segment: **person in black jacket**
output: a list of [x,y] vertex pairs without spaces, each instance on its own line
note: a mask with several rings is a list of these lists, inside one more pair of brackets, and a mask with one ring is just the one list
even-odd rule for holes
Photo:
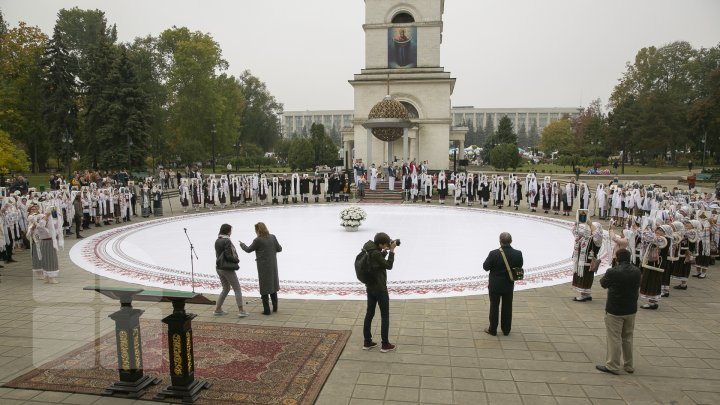
[[240,318],[246,317],[250,314],[244,311],[241,288],[237,276],[236,272],[239,268],[239,258],[236,250],[230,238],[232,227],[228,224],[222,224],[217,239],[214,245],[216,256],[216,270],[222,286],[222,290],[217,300],[214,315],[219,316],[228,314],[222,308],[223,303],[229,292],[231,287],[234,292]]
[[383,353],[395,350],[396,346],[390,343],[388,335],[389,325],[389,297],[387,287],[387,275],[386,271],[393,269],[394,257],[394,252],[397,242],[393,240],[385,233],[380,232],[375,235],[374,240],[366,242],[363,246],[363,250],[369,252],[369,257],[372,279],[366,284],[367,302],[367,309],[363,327],[364,341],[363,350],[369,350],[379,345],[372,341],[371,325],[375,312],[376,305],[380,307],[381,317],[381,335],[382,343],[380,351]]
[[[502,332],[506,336],[510,333],[512,320],[512,306],[514,286],[514,282],[509,268],[523,267],[523,259],[522,252],[511,247],[512,239],[511,234],[504,232],[499,235],[500,249],[495,249],[490,252],[483,265],[483,269],[490,272],[489,277],[489,296],[490,300],[489,327],[485,329],[485,332],[493,336],[497,335],[498,319],[501,301],[502,307],[500,319],[500,324]],[[502,253],[504,253],[508,263],[507,266]]]
[[624,360],[624,370],[629,373],[633,373],[633,336],[641,276],[641,270],[630,263],[632,253],[624,248],[616,252],[617,265],[607,271],[600,281],[602,287],[608,289],[605,320],[607,335],[607,353],[605,365],[597,365],[596,368],[601,371],[613,374],[619,374],[621,354]]

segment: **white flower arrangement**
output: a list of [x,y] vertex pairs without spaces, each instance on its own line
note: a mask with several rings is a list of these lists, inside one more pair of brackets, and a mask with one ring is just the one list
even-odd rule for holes
[[362,221],[366,219],[367,215],[365,211],[359,207],[354,206],[344,209],[340,212],[341,226],[346,227],[359,227]]

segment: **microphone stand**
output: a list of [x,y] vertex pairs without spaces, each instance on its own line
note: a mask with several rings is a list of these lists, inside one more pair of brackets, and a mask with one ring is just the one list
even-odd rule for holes
[[195,282],[194,281],[194,265],[193,256],[195,260],[199,260],[193,245],[187,233],[187,228],[183,228],[187,239],[190,245],[190,254],[191,270],[191,274],[192,292],[194,293]]

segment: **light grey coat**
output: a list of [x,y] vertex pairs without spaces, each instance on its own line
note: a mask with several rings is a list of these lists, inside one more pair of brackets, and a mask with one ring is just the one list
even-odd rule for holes
[[256,261],[258,274],[260,294],[262,295],[276,293],[280,289],[276,254],[282,251],[282,248],[274,235],[271,234],[265,237],[259,237],[255,238],[250,246],[243,244],[239,245],[246,253],[256,252]]

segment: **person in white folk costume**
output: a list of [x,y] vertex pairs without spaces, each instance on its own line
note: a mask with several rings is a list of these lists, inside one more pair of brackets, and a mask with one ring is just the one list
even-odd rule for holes
[[454,197],[455,205],[458,206],[463,202],[465,182],[465,177],[463,173],[455,174],[455,186]]
[[492,204],[493,206],[497,206],[497,202],[496,198],[497,194],[497,176],[498,175],[494,174],[491,177],[490,182],[491,192]]
[[563,216],[569,216],[573,208],[574,202],[577,192],[577,188],[573,178],[571,181],[565,185],[563,196],[564,197],[563,202]]
[[291,177],[291,190],[290,188],[291,195],[291,199],[293,203],[297,203],[300,197],[300,178],[298,173],[293,173]]
[[229,197],[229,186],[228,179],[226,175],[222,175],[220,178],[220,182],[218,186],[218,202],[223,210],[227,206]]
[[433,185],[433,176],[427,173],[422,173],[422,187],[424,194],[423,198],[426,203],[430,203],[432,201]]
[[511,175],[509,187],[508,186],[509,194],[509,206],[514,207],[516,211],[519,210],[520,201],[522,200],[522,186],[518,179],[516,175]]
[[542,208],[546,215],[552,208],[553,188],[550,176],[545,176],[543,182],[541,189]]
[[498,176],[496,179],[495,187],[495,194],[494,196],[495,200],[495,204],[498,209],[502,209],[504,205],[505,198],[507,197],[507,186],[502,176]]
[[441,204],[445,204],[445,199],[448,194],[448,186],[447,179],[445,176],[445,170],[440,170],[437,177],[437,186],[438,200]]
[[466,202],[467,206],[472,206],[475,199],[476,192],[475,185],[475,179],[473,173],[468,173],[465,182],[465,190]]
[[540,195],[538,187],[537,179],[534,173],[529,173],[526,177],[526,182],[525,187],[527,199],[527,203],[528,209],[532,212],[536,212]]
[[261,174],[259,178],[258,193],[258,200],[260,205],[263,206],[267,200],[267,197],[269,193],[269,188],[266,176],[265,174]]
[[608,197],[605,188],[605,184],[599,183],[596,190],[595,199],[595,209],[599,218],[599,219],[603,220],[607,218],[608,214]]
[[271,200],[271,204],[274,205],[278,205],[279,203],[279,198],[281,189],[280,186],[279,180],[277,176],[273,176],[271,180],[270,188]]
[[370,190],[374,190],[373,191],[377,189],[377,183],[378,171],[374,163],[371,165],[370,172]]
[[[591,291],[595,274],[597,268],[593,268],[594,260],[602,261],[607,252],[607,246],[603,252],[603,233],[601,225],[597,222],[589,223],[576,223],[572,230],[574,241],[573,254],[572,252],[573,275],[572,286],[578,294],[572,300],[578,302],[592,301]],[[599,266],[598,262],[595,266]]]
[[483,208],[488,208],[489,201],[491,192],[491,185],[489,184],[487,175],[482,174],[478,186],[478,199],[481,204]]
[[589,210],[591,194],[588,186],[585,182],[581,182],[579,186],[578,198],[579,200],[579,208],[582,209]]

